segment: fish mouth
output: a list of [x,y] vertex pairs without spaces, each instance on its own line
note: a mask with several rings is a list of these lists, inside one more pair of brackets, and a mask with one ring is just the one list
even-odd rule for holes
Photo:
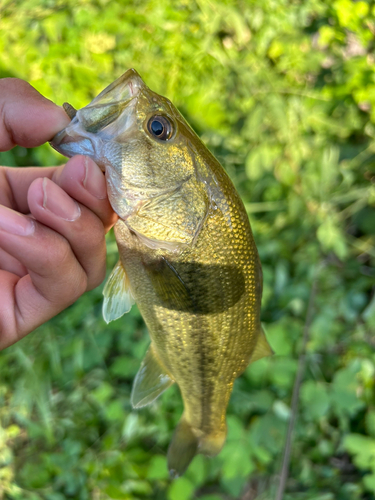
[[[105,140],[113,140],[116,135],[123,133],[129,126],[130,122],[129,118],[133,110],[132,101],[138,96],[141,91],[147,88],[139,74],[134,69],[130,69],[106,88],[86,106],[76,111],[69,104],[63,107],[72,119],[69,125],[55,135],[49,145],[65,156],[70,157],[79,154],[90,156],[95,160],[95,152],[98,148],[98,142]],[[109,126],[125,113],[127,115],[121,121],[123,125],[110,128]],[[104,172],[104,165],[100,165]]]

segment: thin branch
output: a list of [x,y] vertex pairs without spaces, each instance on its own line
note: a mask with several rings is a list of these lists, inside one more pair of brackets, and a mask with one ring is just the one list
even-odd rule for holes
[[289,473],[290,457],[291,453],[293,432],[297,416],[299,397],[300,388],[305,370],[306,362],[306,348],[309,337],[310,327],[312,322],[315,299],[317,291],[317,281],[319,270],[314,275],[306,316],[304,328],[301,352],[299,356],[297,373],[294,385],[291,406],[291,415],[288,428],[285,445],[282,465],[280,473],[280,478],[279,485],[275,500],[282,500],[284,495],[285,488]]

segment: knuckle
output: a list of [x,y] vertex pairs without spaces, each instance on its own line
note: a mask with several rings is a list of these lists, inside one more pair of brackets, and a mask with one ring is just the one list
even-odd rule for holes
[[19,90],[32,89],[32,86],[27,82],[21,79],[10,77],[5,78],[1,79],[0,84],[0,89],[5,90],[9,89],[14,93]]
[[105,244],[105,234],[103,225],[101,221],[97,216],[93,214],[92,221],[92,231],[90,234],[90,241],[92,245],[96,248],[98,248],[103,247],[101,246]]
[[52,302],[57,302],[65,304],[66,307],[74,303],[87,289],[87,277],[85,273],[78,266],[74,266],[70,271],[62,275],[58,283],[56,283],[53,296],[46,297]]
[[105,250],[105,233],[103,225],[99,218],[95,214],[91,214],[88,216],[86,212],[85,219],[81,223],[84,228],[80,233],[80,240],[79,244],[80,248],[85,249],[89,249],[90,260],[91,259],[99,258]]
[[70,292],[72,302],[74,302],[87,290],[88,280],[86,275],[83,271],[82,273],[77,273],[74,278],[75,278],[70,284]]
[[71,304],[87,290],[87,278],[86,274],[77,260],[69,243],[66,239],[61,238],[56,245],[51,245],[48,253],[47,253],[43,263],[43,274],[49,278],[53,277],[55,281],[54,293],[50,295],[49,299],[53,302],[57,300],[61,301],[67,304]]
[[88,280],[88,285],[87,290],[91,290],[95,288],[101,284],[104,280],[106,275],[106,269],[105,265],[103,265],[99,267],[101,268],[96,269],[95,275],[91,277],[92,278]]
[[70,245],[68,241],[64,238],[60,238],[58,243],[50,247],[49,251],[46,255],[44,264],[47,270],[55,269],[57,265],[62,269],[70,268],[69,266],[73,257],[73,253]]

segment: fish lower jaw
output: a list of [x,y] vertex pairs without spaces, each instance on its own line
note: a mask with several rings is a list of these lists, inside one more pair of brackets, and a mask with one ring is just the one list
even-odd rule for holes
[[[72,138],[66,135],[65,135],[62,141],[54,139],[50,142],[51,146],[61,154],[69,158],[75,155],[84,155],[93,158],[95,162],[99,164],[99,163],[93,150],[92,142],[87,138],[80,139]],[[103,171],[105,169],[101,167]]]

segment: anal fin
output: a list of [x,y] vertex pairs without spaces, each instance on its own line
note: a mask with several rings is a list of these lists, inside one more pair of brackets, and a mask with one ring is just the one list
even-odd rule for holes
[[112,271],[103,290],[104,299],[102,311],[104,320],[108,323],[119,318],[124,314],[130,311],[131,308],[134,303],[134,299],[131,293],[129,281],[124,268],[120,260],[119,260]]
[[163,392],[174,383],[174,382],[156,358],[153,349],[152,344],[148,350],[145,357],[135,378],[133,385],[131,397],[131,403],[134,408],[140,408],[149,404],[156,400],[159,396]]

